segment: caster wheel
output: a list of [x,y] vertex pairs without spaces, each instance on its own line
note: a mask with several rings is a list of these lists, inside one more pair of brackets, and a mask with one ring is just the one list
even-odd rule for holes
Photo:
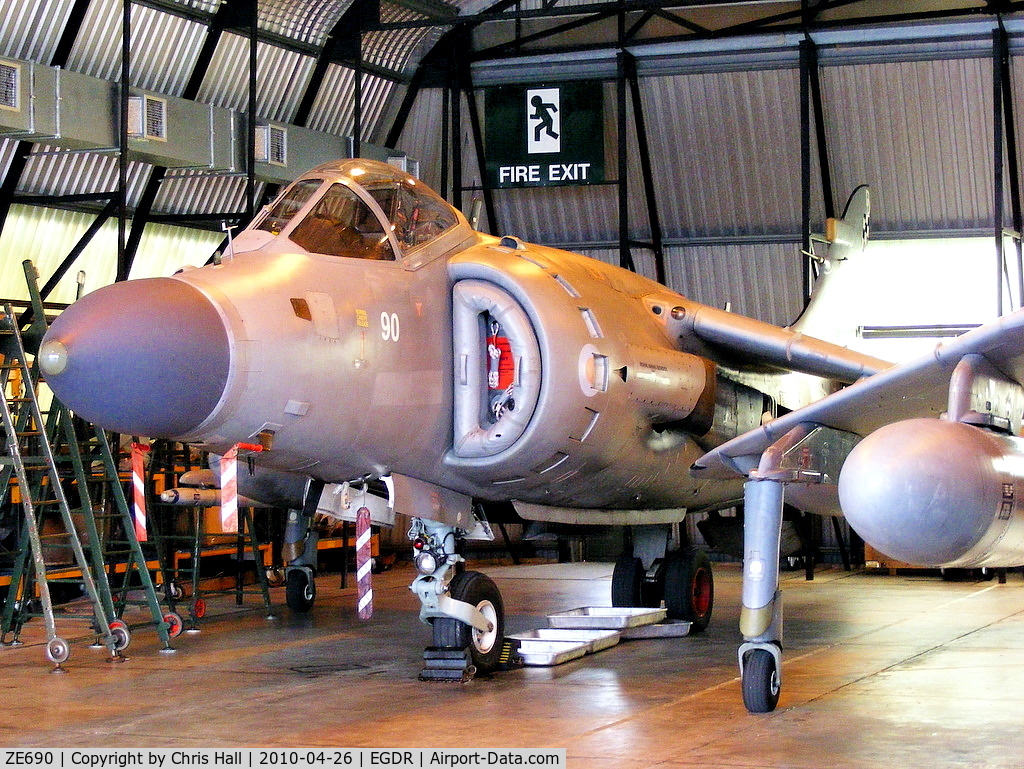
[[302,613],[310,611],[314,605],[316,594],[316,588],[314,579],[305,569],[299,568],[289,569],[286,575],[286,604],[291,610]]
[[46,655],[49,660],[55,664],[60,665],[68,660],[70,656],[70,647],[66,640],[59,637],[53,637],[48,643],[46,647]]
[[168,636],[171,638],[176,638],[183,632],[184,624],[180,615],[175,612],[168,612],[163,616],[163,620],[168,626]]
[[122,620],[119,619],[111,621],[108,628],[114,639],[114,651],[120,652],[127,649],[131,641],[131,634],[127,624]]

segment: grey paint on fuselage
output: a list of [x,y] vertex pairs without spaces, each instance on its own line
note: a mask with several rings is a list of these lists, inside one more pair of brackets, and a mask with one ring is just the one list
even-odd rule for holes
[[[232,253],[219,264],[184,271],[171,278],[134,281],[100,289],[69,308],[50,328],[42,362],[55,393],[83,415],[120,432],[178,439],[221,453],[237,442],[272,436],[272,448],[257,458],[259,466],[336,483],[397,473],[486,500],[512,499],[548,507],[579,509],[582,522],[601,523],[600,510],[684,510],[719,506],[741,497],[740,480],[691,478],[690,467],[708,449],[756,426],[768,403],[812,400],[852,380],[888,365],[835,345],[700,305],[642,276],[572,253],[478,233],[452,208],[453,225],[436,237],[402,246],[393,220],[385,243],[399,255],[394,261],[307,252],[288,237],[335,181],[370,197],[359,185],[364,170],[421,195],[429,191],[399,171],[365,161],[343,161],[316,168],[303,177],[324,182],[278,232],[260,228],[266,212],[235,239]],[[168,280],[196,288],[215,310],[224,329],[200,329],[199,339],[226,333],[231,358],[218,405],[186,431],[168,435],[152,430],[163,404],[140,393],[122,414],[95,383],[104,376],[113,382],[156,376],[156,363],[137,364],[128,354],[96,371],[76,351],[78,329],[114,312],[127,292],[154,292]],[[529,320],[512,344],[514,358],[533,344],[539,352],[537,371],[524,364],[515,376],[539,378],[532,393],[517,380],[507,394],[502,417],[481,416],[482,447],[473,456],[461,456],[452,414],[472,412],[455,385],[467,366],[483,365],[462,351],[490,343],[484,327],[478,340],[453,338],[452,287],[472,280],[494,287],[487,301],[505,301]],[[113,348],[141,347],[160,330],[161,319],[150,317],[138,331],[118,331],[107,340]],[[532,409],[516,441],[502,435],[503,425],[523,421],[519,407]],[[748,371],[737,362],[748,347],[765,349]],[[191,375],[202,381],[203,360],[188,346],[197,371]],[[188,340],[162,340],[170,355]],[[178,380],[168,371],[164,387],[172,390]],[[88,392],[75,384],[89,378]]]

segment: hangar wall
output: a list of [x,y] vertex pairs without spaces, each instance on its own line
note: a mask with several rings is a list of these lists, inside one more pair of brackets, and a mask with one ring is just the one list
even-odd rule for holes
[[[629,48],[638,61],[640,91],[656,178],[656,201],[665,240],[668,283],[696,299],[784,324],[796,316],[802,301],[799,35],[782,34]],[[991,236],[994,217],[993,18],[816,33],[825,116],[824,132],[837,207],[856,184],[872,184],[875,238]],[[496,192],[496,231],[579,250],[616,263],[618,238],[616,189],[609,186]],[[302,42],[309,50],[260,41],[257,52],[258,110],[269,119],[291,119],[314,74],[314,47],[325,43],[339,11],[273,13],[274,4],[262,4],[261,28]],[[170,93],[183,90],[207,28],[195,18],[140,4],[134,7],[132,84]],[[372,66],[399,71],[417,60],[441,32],[409,28],[363,34],[362,116],[365,140],[382,142],[407,82],[379,76]],[[39,146],[20,178],[19,193],[60,195],[109,188],[116,177],[117,157],[95,153],[69,154]],[[15,0],[0,24],[0,55],[48,61],[73,3]],[[481,62],[473,68],[474,91],[503,79],[597,76],[605,80],[607,137],[613,137],[615,118],[614,51],[589,56],[584,68],[550,56]],[[243,177],[171,170],[159,189],[154,210],[173,215],[237,209],[246,192]],[[397,146],[419,160],[423,178],[437,188],[451,173],[443,168],[444,98],[439,88],[422,89]],[[94,0],[85,21],[91,33],[81,36],[68,57],[67,68],[99,77],[117,77],[120,2]],[[228,30],[202,79],[197,100],[233,109],[245,106],[248,39]],[[353,126],[354,69],[329,64],[317,86],[308,127],[342,135]],[[147,235],[135,269],[149,275],[164,264],[208,259],[210,237],[175,236],[190,252],[168,258],[163,240]],[[630,236],[648,239],[650,225],[640,177],[634,124],[630,122]],[[1009,17],[1011,92],[1015,115],[1024,107],[1019,42],[1024,24]],[[464,166],[462,184],[471,194],[481,183],[467,120],[456,137]],[[811,152],[812,227],[819,228],[825,216],[817,154]],[[149,170],[145,164],[131,163],[127,198],[138,200]],[[16,141],[0,138],[0,168],[8,168]],[[406,11],[384,3],[381,19],[410,19]],[[639,270],[653,275],[651,253],[635,251]],[[991,274],[994,294],[997,269],[992,261],[964,267]],[[6,236],[0,239],[0,257],[21,259]],[[616,141],[606,141],[607,168],[616,168]],[[218,3],[188,2],[195,12],[215,13]],[[56,253],[71,236],[51,231],[50,242]],[[38,220],[59,228],[66,219],[41,212]],[[0,286],[0,293],[14,296],[21,286]]]
[[[781,36],[718,42],[700,52],[683,44],[647,55],[638,46],[638,79],[656,183],[655,197],[666,249],[669,285],[695,299],[744,312],[777,323],[791,322],[802,305],[801,151],[799,38]],[[837,212],[856,185],[871,184],[873,239],[995,237],[995,138],[992,21],[860,32],[856,38],[824,38],[818,52],[827,156]],[[494,191],[497,231],[579,250],[614,263],[618,261],[618,215],[615,185]],[[479,111],[483,114],[481,88],[508,80],[549,83],[582,77],[571,62],[525,57],[481,64],[474,69]],[[440,95],[425,91],[400,146],[432,169],[440,165]],[[630,236],[641,241],[651,235],[639,167],[634,123],[630,119]],[[1019,24],[1010,31],[1010,82],[1006,85],[1015,115],[1024,114],[1024,62],[1017,54]],[[822,231],[826,214],[817,148],[811,145],[811,231]],[[962,269],[987,275],[989,296],[998,296],[1001,271],[994,256],[979,257],[977,249],[966,248]],[[606,166],[613,177],[616,161],[614,82],[606,82]],[[464,187],[479,195],[480,174],[471,150],[463,153]],[[1008,287],[1006,309],[1021,305],[1016,279]],[[633,250],[639,268],[650,275],[650,253]],[[1003,241],[1009,263],[1017,260],[1010,237]],[[1001,205],[1007,222],[1011,205],[1007,184]],[[472,147],[472,135],[465,127],[458,141],[465,148]],[[607,78],[608,64],[597,63],[591,69]],[[1004,176],[1011,173],[1004,153]]]

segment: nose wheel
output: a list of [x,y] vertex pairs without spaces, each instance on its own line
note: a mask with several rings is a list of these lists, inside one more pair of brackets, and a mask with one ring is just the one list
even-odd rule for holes
[[438,617],[433,620],[433,642],[435,647],[468,649],[474,665],[479,672],[491,672],[498,666],[504,638],[504,610],[500,593],[492,580],[480,572],[468,571],[454,575],[449,586],[449,594],[452,599],[470,604],[480,612],[490,626],[489,630],[479,629],[452,617]]

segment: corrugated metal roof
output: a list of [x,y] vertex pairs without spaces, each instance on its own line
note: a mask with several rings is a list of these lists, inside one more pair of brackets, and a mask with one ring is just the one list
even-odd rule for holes
[[[315,65],[313,57],[261,42],[257,46],[257,100],[256,111],[259,116],[268,120],[289,121],[293,115]],[[249,94],[249,38],[236,34],[228,33],[223,35],[205,76],[197,97],[198,101],[240,111],[247,110]]]
[[651,156],[658,159],[658,202],[666,238],[762,235],[793,232],[793,223],[800,220],[799,170],[800,166],[799,79],[796,70],[768,70],[644,78],[641,82]]
[[293,39],[319,47],[323,45],[329,33],[353,2],[323,2],[323,0],[263,0],[258,7],[258,23],[260,28],[289,39]]
[[41,3],[37,0],[5,0],[2,14],[0,14],[0,55],[26,60],[47,62],[51,59],[73,4],[73,0],[57,0]]

